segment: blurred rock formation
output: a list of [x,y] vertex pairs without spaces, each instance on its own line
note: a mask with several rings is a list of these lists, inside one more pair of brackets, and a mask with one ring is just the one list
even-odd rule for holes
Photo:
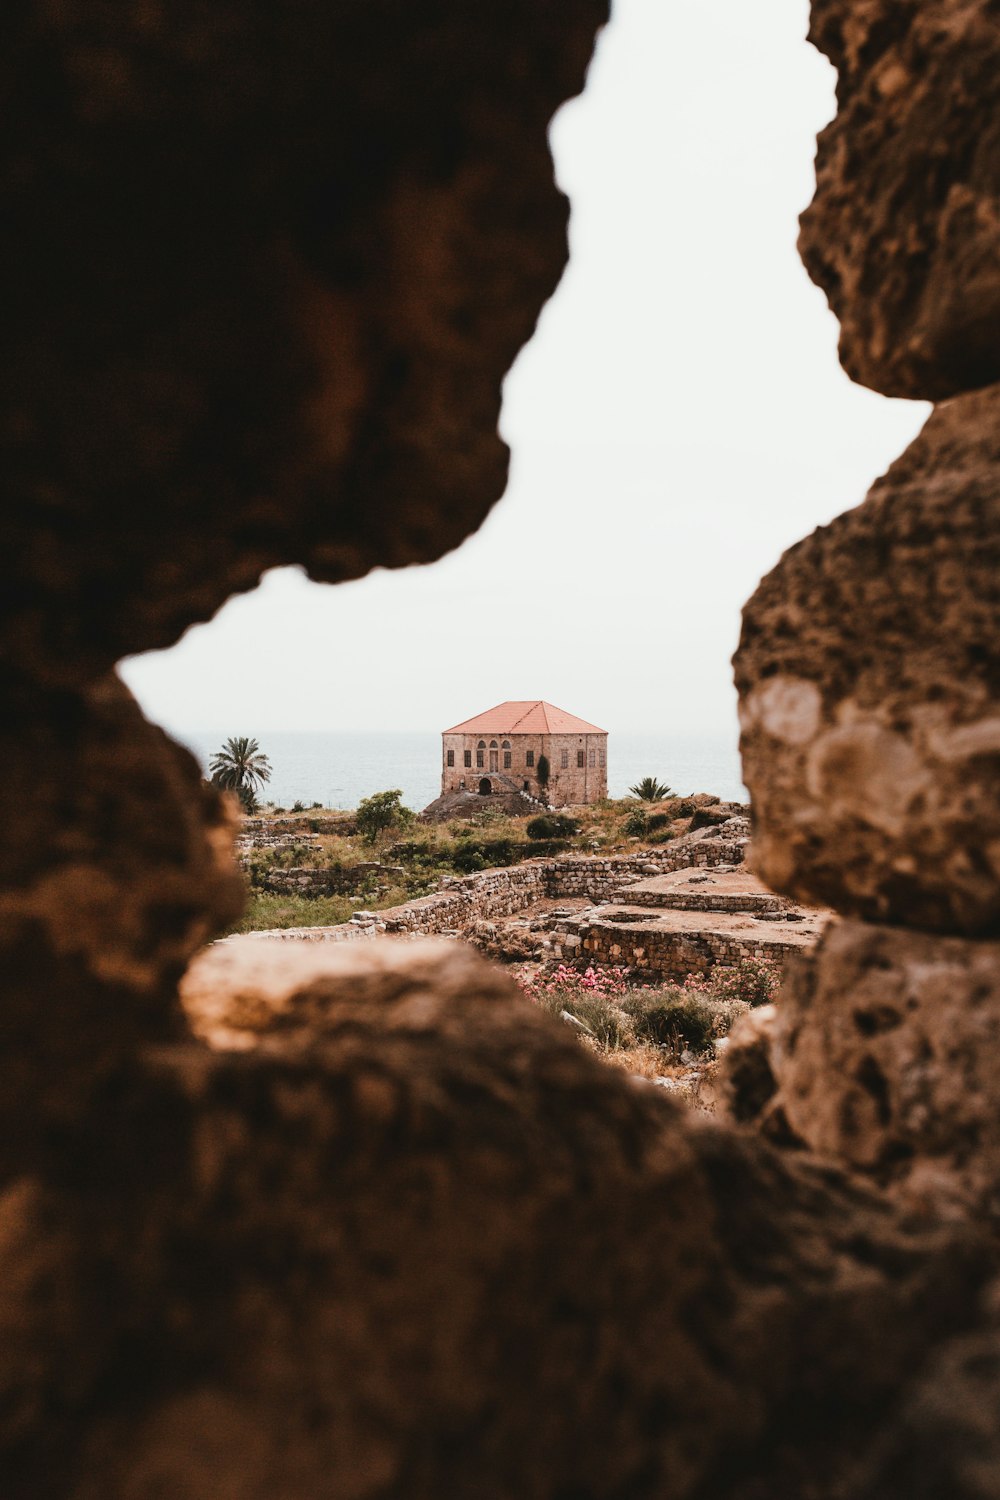
[[802,250],[842,320],[845,365],[877,390],[951,398],[862,509],[790,552],[750,603],[738,666],[760,868],[777,887],[844,912],[747,1046],[727,1088],[743,1126],[704,1123],[590,1057],[479,960],[447,945],[268,951],[206,960],[178,998],[184,966],[239,904],[225,808],[110,674],[121,655],[168,644],[273,565],[296,562],[327,582],[439,556],[477,526],[504,488],[507,454],[495,431],[502,379],[565,265],[566,204],[554,185],[545,132],[555,108],[581,86],[604,0],[460,0],[126,3],[20,0],[0,23],[8,127],[2,153],[6,357],[1,401],[7,532],[0,564],[0,703],[10,807],[0,901],[5,987],[0,1034],[0,1465],[4,1500],[441,1500],[681,1500],[887,1500],[1000,1495],[995,1217],[998,852],[996,388],[1000,378],[997,265],[1000,17],[992,0],[815,0],[813,35],[841,70],[841,111],[825,136]]

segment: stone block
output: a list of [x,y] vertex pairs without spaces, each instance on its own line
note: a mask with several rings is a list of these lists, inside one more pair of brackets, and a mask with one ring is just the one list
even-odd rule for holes
[[800,251],[811,276],[825,291],[841,324],[840,358],[851,377],[888,395],[938,400],[1000,381],[1000,23],[993,0],[813,0],[810,37],[838,68],[838,112],[819,139],[816,198],[803,217]]
[[486,0],[472,8],[448,0],[429,9],[376,0],[360,5],[301,0],[292,19],[268,0],[216,0],[210,8],[70,4],[10,14],[3,51],[18,84],[0,167],[13,232],[5,243],[5,283],[18,286],[5,320],[7,383],[1,400],[7,540],[0,563],[0,630],[25,668],[56,682],[103,673],[122,655],[167,645],[273,566],[299,563],[317,580],[334,581],[441,556],[475,530],[506,486],[508,452],[496,431],[502,381],[566,264],[566,201],[555,187],[546,129],[559,104],[580,89],[608,0]]
[[1000,386],[944,405],[860,506],[787,551],[747,605],[735,668],[741,703],[743,765],[754,808],[753,867],[775,890],[867,919],[956,933],[989,934],[1000,928]]
[[[162,1047],[80,1123],[73,1180],[60,1209],[72,1243],[52,1242],[34,1274],[17,1344],[0,1341],[5,1411],[19,1412],[15,1500],[27,1500],[35,1476],[69,1500],[134,1500],[160,1492],[190,1499],[404,1495],[413,1500],[452,1495],[548,1500],[554,1493],[659,1500],[665,1495],[799,1494],[802,1457],[787,1428],[806,1388],[823,1412],[822,1441],[809,1447],[827,1495],[897,1402],[928,1341],[968,1322],[987,1264],[964,1231],[904,1229],[882,1202],[833,1171],[780,1157],[752,1138],[697,1123],[655,1090],[601,1064],[561,1025],[518,996],[505,976],[452,944],[332,949],[245,942],[212,951],[191,970],[186,999],[196,1027],[223,1049]],[[86,1224],[99,1229],[99,1260],[114,1294],[99,1320],[73,1319],[88,1288]],[[26,1325],[40,1337],[59,1293],[63,1344],[54,1366],[16,1359]],[[0,1240],[1,1330],[20,1240]],[[101,1399],[128,1371],[128,1403]],[[52,1210],[45,1195],[20,1210],[37,1220]]]
[[802,1144],[906,1195],[911,1203],[950,1212],[971,1212],[1000,1224],[1000,1114],[996,1105],[1000,1066],[1000,944],[848,922],[832,923],[816,949],[790,963],[773,1022],[768,1025],[770,1066],[777,1084],[773,1097],[760,1105]]
[[111,676],[80,691],[38,692],[34,685],[7,678],[0,693],[0,753],[5,775],[5,853],[0,880],[0,957],[4,974],[4,997],[0,1015],[0,1179],[12,1163],[23,1168],[58,1122],[71,1122],[116,1067],[143,1043],[185,1034],[175,983],[193,953],[241,910],[244,886],[230,857],[237,818],[218,791],[204,784],[194,758],[146,720],[121,682]]

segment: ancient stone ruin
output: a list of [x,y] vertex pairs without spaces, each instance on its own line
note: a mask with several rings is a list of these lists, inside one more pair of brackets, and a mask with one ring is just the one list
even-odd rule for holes
[[709,1123],[601,1064],[513,992],[503,973],[454,943],[275,944],[221,951],[196,1038],[177,999],[180,976],[240,906],[229,817],[188,756],[146,721],[112,672],[120,656],[167,644],[274,565],[295,562],[326,582],[438,556],[472,530],[504,489],[507,454],[496,434],[501,382],[565,265],[566,204],[554,186],[545,132],[554,110],[581,85],[604,0],[429,0],[421,5],[182,0],[173,6],[37,2],[5,16],[4,254],[6,303],[3,751],[8,780],[0,1207],[0,1488],[6,1500],[441,1500],[986,1500],[1000,1494],[1000,1331],[998,1285],[1000,832],[999,827],[1000,14],[994,0],[814,0],[812,37],[839,68],[839,113],[820,141],[818,198],[803,222],[803,256],[841,318],[845,368],[876,390],[946,402],[862,507],[792,549],[749,603],[737,666],[759,870],[776,893],[840,912],[765,1019],[729,1051],[732,1123]]

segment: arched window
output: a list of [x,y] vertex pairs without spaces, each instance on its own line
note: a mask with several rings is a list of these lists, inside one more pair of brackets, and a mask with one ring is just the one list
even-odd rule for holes
[[503,763],[504,769],[510,769],[512,765],[512,753],[509,739],[502,742],[503,758]]
[[499,748],[496,740],[492,739],[490,743],[489,760],[489,769],[496,772],[499,768]]
[[482,769],[485,764],[485,750],[486,748],[484,740],[479,740],[476,753],[476,767]]

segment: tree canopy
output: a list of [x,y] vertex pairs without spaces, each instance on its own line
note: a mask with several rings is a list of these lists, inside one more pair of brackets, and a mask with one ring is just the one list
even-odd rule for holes
[[663,800],[673,795],[671,788],[667,785],[659,782],[654,776],[647,776],[635,785],[629,788],[630,793],[641,800],[651,802]]
[[356,817],[357,832],[368,842],[375,843],[382,833],[407,826],[414,821],[415,815],[412,810],[402,805],[402,789],[392,789],[377,793],[359,802]]
[[211,781],[223,789],[236,793],[246,812],[254,811],[257,805],[257,793],[271,777],[271,766],[268,757],[260,751],[259,743],[254,737],[229,737],[220,750],[213,755],[209,769]]

